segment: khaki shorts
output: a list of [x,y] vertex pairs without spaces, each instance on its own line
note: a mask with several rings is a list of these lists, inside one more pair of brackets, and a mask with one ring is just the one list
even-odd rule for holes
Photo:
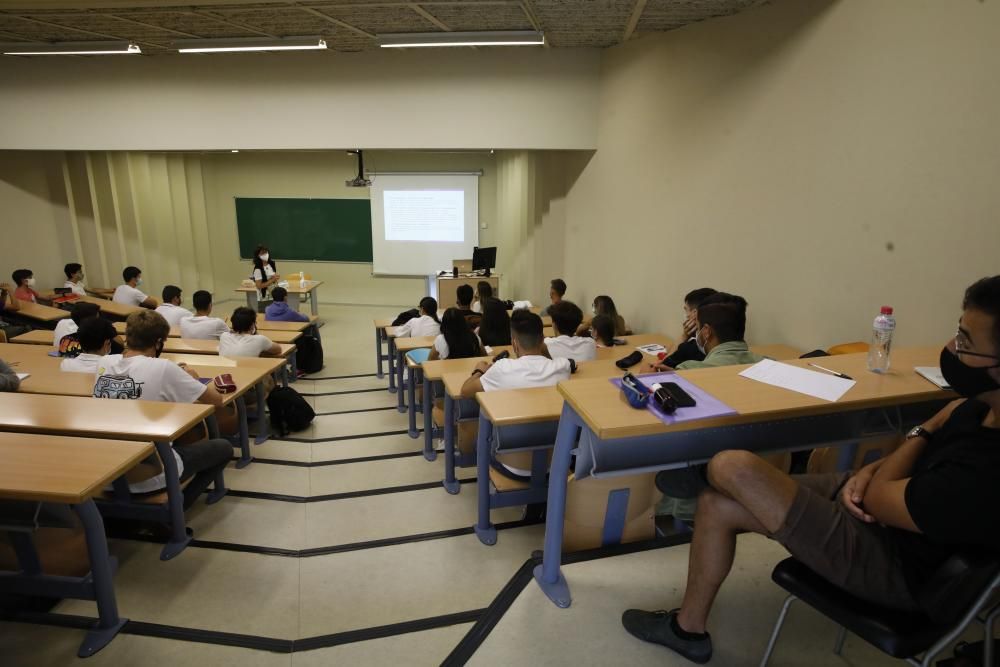
[[878,524],[868,524],[852,516],[839,500],[838,493],[848,477],[848,472],[809,475],[792,475],[799,488],[783,525],[772,537],[786,548],[792,555],[819,575],[855,596],[880,605],[902,610],[917,610],[917,605],[909,591],[904,577],[892,531]]

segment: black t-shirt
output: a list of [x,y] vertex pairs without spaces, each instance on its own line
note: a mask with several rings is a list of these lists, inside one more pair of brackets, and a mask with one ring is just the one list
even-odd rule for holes
[[703,361],[706,355],[700,351],[694,339],[690,338],[679,345],[674,352],[664,359],[663,363],[671,368],[675,368],[680,364],[687,361]]
[[990,409],[988,405],[970,398],[955,409],[946,423],[933,437],[918,460],[904,494],[907,509],[921,533],[895,530],[899,557],[910,590],[914,595],[952,553],[980,548],[1000,554],[1000,429],[983,427],[982,423]]

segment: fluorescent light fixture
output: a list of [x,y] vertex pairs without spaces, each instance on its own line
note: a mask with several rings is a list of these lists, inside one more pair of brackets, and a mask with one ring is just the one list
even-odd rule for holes
[[288,37],[279,39],[257,38],[205,39],[181,40],[174,42],[173,46],[181,53],[247,52],[285,51],[298,50],[323,50],[327,49],[326,41],[319,37]]
[[25,43],[11,43],[0,45],[0,51],[5,55],[37,56],[46,55],[108,55],[141,54],[141,49],[135,44],[123,41],[103,42],[92,42]]
[[383,48],[449,47],[494,46],[537,46],[545,44],[544,33],[535,31],[486,31],[482,32],[454,32],[381,34],[376,36],[379,46]]

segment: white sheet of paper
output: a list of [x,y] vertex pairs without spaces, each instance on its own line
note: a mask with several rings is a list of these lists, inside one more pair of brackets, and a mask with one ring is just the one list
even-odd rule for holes
[[951,388],[944,378],[939,367],[914,367],[914,369],[918,374],[939,387],[945,389]]
[[666,348],[664,346],[657,344],[638,345],[636,349],[646,354],[651,355],[655,355],[662,352],[666,352]]
[[770,360],[764,360],[740,373],[741,376],[767,384],[787,389],[832,402],[839,400],[846,392],[857,383],[853,380],[847,380],[827,373],[814,371]]
[[16,373],[17,376],[20,382],[24,380],[30,376],[30,374],[24,373]]

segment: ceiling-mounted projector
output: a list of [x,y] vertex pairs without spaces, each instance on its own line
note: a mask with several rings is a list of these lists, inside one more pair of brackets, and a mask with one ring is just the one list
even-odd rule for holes
[[349,154],[358,156],[358,175],[353,179],[345,181],[345,185],[348,187],[371,187],[371,179],[365,179],[363,150],[359,149],[348,151]]

